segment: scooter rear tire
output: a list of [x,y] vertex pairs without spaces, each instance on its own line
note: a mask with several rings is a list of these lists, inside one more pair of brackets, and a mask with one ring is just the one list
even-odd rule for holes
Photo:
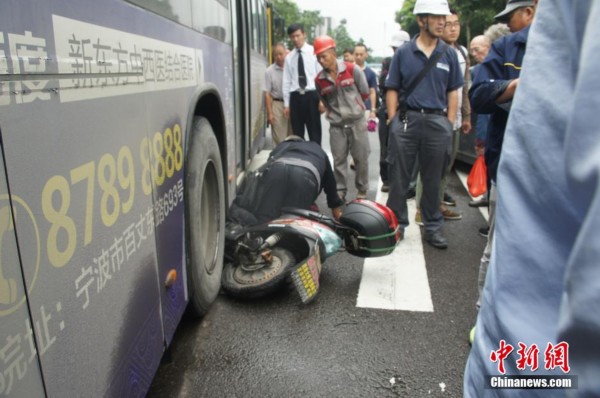
[[249,271],[244,270],[241,266],[237,266],[230,262],[226,263],[223,270],[222,281],[222,289],[229,295],[236,298],[253,298],[262,297],[272,293],[280,289],[284,286],[292,268],[296,262],[293,254],[289,251],[280,247],[272,248],[273,261],[269,265],[257,270]]

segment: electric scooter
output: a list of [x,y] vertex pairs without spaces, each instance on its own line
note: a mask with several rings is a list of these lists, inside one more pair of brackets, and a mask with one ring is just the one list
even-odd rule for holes
[[222,279],[222,286],[225,292],[231,296],[244,299],[265,296],[287,285],[293,285],[303,303],[308,303],[315,298],[319,290],[319,277],[324,261],[342,249],[357,257],[374,257],[386,255],[392,252],[401,238],[400,228],[393,212],[384,205],[364,199],[358,199],[348,203],[339,221],[318,212],[294,208],[284,208],[280,217],[267,223],[246,227],[233,224],[228,225],[226,237],[225,262]]

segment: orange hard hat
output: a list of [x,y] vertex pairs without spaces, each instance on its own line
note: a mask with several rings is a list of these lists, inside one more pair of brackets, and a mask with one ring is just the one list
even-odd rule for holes
[[327,50],[333,48],[337,47],[336,46],[334,39],[329,36],[325,35],[324,35],[317,37],[314,42],[314,49],[315,55],[318,55]]

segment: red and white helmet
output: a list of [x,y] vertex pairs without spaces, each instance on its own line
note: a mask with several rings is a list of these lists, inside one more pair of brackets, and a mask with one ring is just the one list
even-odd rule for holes
[[336,43],[335,43],[334,39],[329,36],[325,35],[324,35],[317,37],[314,42],[314,51],[315,55],[318,55],[327,50],[336,47]]
[[355,231],[355,234],[346,237],[345,247],[348,253],[360,257],[374,257],[383,256],[391,253],[395,248],[401,237],[400,228],[396,217],[392,210],[386,206],[369,200],[357,199],[348,203],[339,221],[344,225]]

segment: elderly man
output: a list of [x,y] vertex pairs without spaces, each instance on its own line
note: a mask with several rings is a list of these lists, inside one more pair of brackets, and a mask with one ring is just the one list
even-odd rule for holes
[[278,43],[273,46],[273,54],[275,62],[266,69],[265,74],[265,104],[267,112],[267,119],[271,127],[272,138],[273,146],[275,146],[284,140],[288,136],[292,134],[290,119],[285,117],[284,112],[283,93],[282,89],[284,60],[286,55],[285,47],[282,43]]
[[[471,53],[477,64],[471,67],[471,76],[474,77],[479,69],[479,65],[483,62],[489,51],[492,43],[489,37],[485,35],[478,35],[473,38],[470,44],[469,52]],[[489,119],[489,114],[483,114],[480,115],[475,112],[472,112],[472,123],[475,127],[475,152],[478,157],[484,154],[484,147],[486,138]],[[489,205],[489,201],[486,194],[484,198],[477,200],[473,200],[469,202],[469,206],[474,207],[485,207]],[[480,234],[485,237],[487,237],[489,227],[484,227],[480,229]]]

